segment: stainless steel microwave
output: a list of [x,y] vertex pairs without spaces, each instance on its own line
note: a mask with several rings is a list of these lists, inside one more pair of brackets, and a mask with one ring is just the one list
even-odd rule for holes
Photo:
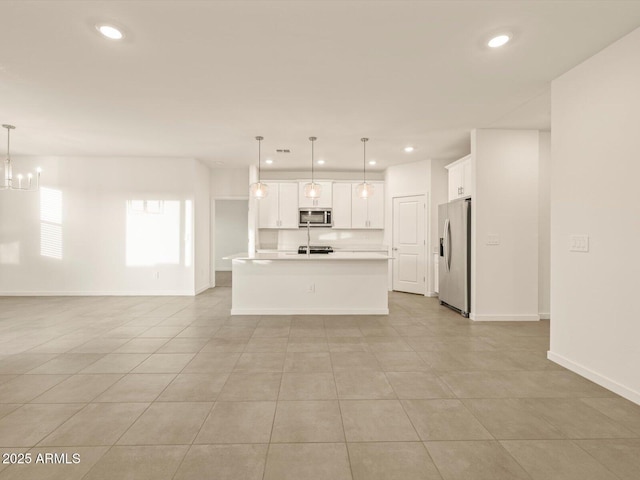
[[309,226],[312,227],[332,227],[332,211],[328,208],[310,208],[303,209],[302,207],[299,211],[299,227],[301,228]]

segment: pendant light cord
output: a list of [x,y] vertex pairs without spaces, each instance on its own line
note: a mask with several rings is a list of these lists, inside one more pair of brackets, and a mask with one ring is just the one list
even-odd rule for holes
[[263,139],[263,137],[261,136],[257,136],[256,139],[259,143],[259,154],[258,173],[258,183],[261,183],[261,142]]
[[311,185],[315,185],[314,180],[314,143],[317,138],[318,137],[309,137],[310,142],[311,140],[312,148],[312,159],[311,172],[312,176],[311,181]]
[[366,143],[369,139],[365,137],[366,138],[360,138],[363,143],[363,184],[366,184]]

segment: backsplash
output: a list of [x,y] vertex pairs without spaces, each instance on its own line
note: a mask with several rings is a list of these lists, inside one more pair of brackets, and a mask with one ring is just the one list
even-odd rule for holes
[[[383,241],[383,230],[346,230],[326,228],[311,228],[310,233],[311,243],[315,245],[328,245],[335,248],[382,247]],[[296,250],[301,245],[306,245],[307,241],[307,229],[283,230],[259,229],[259,249]]]

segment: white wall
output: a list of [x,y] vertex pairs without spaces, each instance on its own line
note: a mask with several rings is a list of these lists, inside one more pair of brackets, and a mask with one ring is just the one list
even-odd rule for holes
[[[538,231],[539,199],[538,194],[539,132],[534,130],[501,130],[479,129],[472,132],[471,146],[473,169],[475,173],[474,198],[472,206],[472,287],[471,318],[475,320],[538,320]],[[487,235],[499,235],[500,245],[487,245]]]
[[[638,115],[640,111],[640,28],[631,33],[552,82],[552,159],[551,208],[551,346],[549,358],[640,404],[640,304],[637,300],[640,274],[640,212],[638,190],[640,141]],[[567,251],[571,234],[589,234],[589,253],[579,253]]]
[[211,219],[210,176],[210,169],[197,160],[195,163],[195,233],[195,288],[197,293],[206,290],[211,286],[210,277],[210,232],[211,228],[210,223]]
[[216,200],[216,235],[215,242],[216,248],[215,259],[216,271],[231,271],[232,264],[231,260],[225,260],[224,257],[234,254],[246,252],[248,243],[248,200]]
[[539,227],[539,241],[538,248],[539,256],[538,279],[538,286],[539,302],[538,309],[541,319],[550,319],[550,198],[551,176],[551,137],[550,132],[539,132]]
[[[44,169],[40,193],[0,192],[0,295],[37,294],[41,295],[90,294],[146,295],[167,294],[193,295],[194,288],[193,204],[194,200],[195,160],[158,158],[106,158],[54,157],[22,158],[16,157],[15,172],[33,170],[38,164]],[[163,200],[162,213],[153,214],[139,210],[140,205],[129,201]]]
[[249,185],[249,168],[221,168],[211,170],[211,193],[213,199],[220,198],[247,198]]

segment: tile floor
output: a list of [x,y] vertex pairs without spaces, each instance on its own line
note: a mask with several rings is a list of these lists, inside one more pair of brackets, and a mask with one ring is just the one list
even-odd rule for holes
[[640,478],[640,407],[546,360],[549,323],[473,323],[440,306],[435,299],[399,293],[390,294],[390,316],[230,316],[230,287],[218,287],[194,298],[158,297],[0,298],[0,453],[59,453],[80,454],[80,464],[0,465],[0,479],[109,479],[358,480],[634,479]]

